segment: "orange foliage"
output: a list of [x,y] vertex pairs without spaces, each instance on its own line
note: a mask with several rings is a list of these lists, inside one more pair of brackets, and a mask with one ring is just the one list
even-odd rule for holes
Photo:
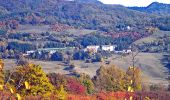
[[126,100],[124,99],[129,100],[131,96],[134,98],[135,98],[135,94],[126,92],[114,92],[106,93],[103,92],[99,93],[95,95],[86,96],[84,95],[76,95],[70,94],[68,95],[67,100]]

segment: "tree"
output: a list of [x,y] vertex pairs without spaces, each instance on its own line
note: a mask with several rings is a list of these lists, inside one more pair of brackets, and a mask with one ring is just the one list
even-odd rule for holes
[[[11,80],[15,80],[14,81],[10,81],[10,83],[11,87],[15,87],[17,93],[18,93],[24,96],[29,95],[35,95],[33,96],[40,95],[45,95],[45,96],[50,94],[52,93],[54,88],[47,78],[45,73],[42,69],[41,66],[32,64],[27,64],[29,65],[19,66],[17,69],[13,74],[11,78]],[[26,86],[25,82],[30,85],[30,88],[26,88]]]
[[51,60],[56,61],[63,61],[64,58],[62,53],[58,52],[55,52],[53,55],[52,53]]
[[93,81],[95,85],[99,92],[100,91],[126,91],[126,88],[128,88],[124,86],[126,86],[125,76],[125,72],[121,69],[113,65],[111,66],[101,66],[99,70],[98,69],[96,75],[93,79]]
[[141,70],[139,68],[135,67],[129,67],[129,68],[126,72],[126,77],[127,81],[126,79],[127,83],[129,83],[129,86],[131,82],[132,84],[132,88],[137,91],[142,89],[142,83],[141,74]]
[[94,85],[89,75],[83,74],[81,74],[79,78],[80,83],[85,87],[86,87],[87,92],[88,94],[92,94],[94,91]]
[[68,93],[79,94],[85,94],[86,93],[86,89],[75,77],[71,77],[58,74],[54,73],[52,73],[48,75],[49,78],[51,83],[57,88],[55,89],[60,89],[61,84]]

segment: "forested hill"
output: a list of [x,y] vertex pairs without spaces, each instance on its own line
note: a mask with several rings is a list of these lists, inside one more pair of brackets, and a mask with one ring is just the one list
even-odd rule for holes
[[127,8],[123,6],[117,5],[106,5],[96,0],[0,0],[0,17],[1,21],[13,20],[17,20],[20,24],[52,24],[57,22],[65,24],[76,27],[99,30],[104,31],[119,31],[124,30],[127,26],[131,26],[134,30],[141,29],[143,29],[148,26],[152,26],[164,29],[170,30],[169,28],[165,28],[163,27],[168,26],[165,20],[160,23],[157,23],[158,18],[163,18],[156,15],[151,15],[146,13],[133,10]]
[[150,6],[144,7],[128,7],[131,9],[144,12],[156,14],[163,15],[167,15],[165,16],[170,15],[170,4],[166,4],[157,2],[154,2],[149,5]]

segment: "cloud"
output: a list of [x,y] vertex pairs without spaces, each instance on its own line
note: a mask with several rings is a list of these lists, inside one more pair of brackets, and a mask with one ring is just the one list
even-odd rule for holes
[[147,6],[153,2],[167,3],[170,4],[170,0],[98,0],[106,4],[120,4],[126,6]]

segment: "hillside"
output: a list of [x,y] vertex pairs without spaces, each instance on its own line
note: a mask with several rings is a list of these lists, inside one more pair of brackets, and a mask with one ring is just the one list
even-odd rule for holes
[[[0,19],[3,20],[15,19],[16,20],[21,24],[52,24],[57,22],[65,24],[76,27],[80,27],[88,29],[95,29],[102,31],[126,31],[126,26],[131,26],[134,31],[142,30],[146,27],[148,26],[159,27],[155,21],[155,19],[158,17],[154,15],[150,15],[142,12],[132,10],[120,5],[107,5],[103,4],[96,0],[92,1],[91,0],[86,1],[78,0],[74,1],[56,0],[4,0],[0,0],[1,4],[0,3],[0,7],[4,9],[3,12],[8,12],[8,13],[0,15]],[[167,23],[163,21],[161,24],[163,26],[167,26]]]

